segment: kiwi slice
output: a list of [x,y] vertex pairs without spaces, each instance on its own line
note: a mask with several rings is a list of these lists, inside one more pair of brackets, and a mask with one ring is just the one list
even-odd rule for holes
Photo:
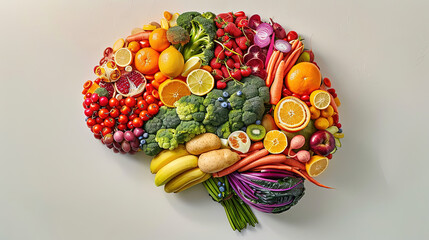
[[262,140],[265,136],[266,134],[266,130],[262,125],[252,124],[248,126],[246,132],[249,137],[252,141],[258,141]]

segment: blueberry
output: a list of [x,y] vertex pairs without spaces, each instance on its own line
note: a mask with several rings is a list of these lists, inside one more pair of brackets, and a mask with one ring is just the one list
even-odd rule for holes
[[224,100],[224,98],[220,97],[219,96],[218,101],[223,102]]
[[220,192],[224,192],[225,190],[226,189],[222,186],[220,187],[219,188]]
[[245,127],[244,126],[241,130],[245,132],[246,132],[247,128]]
[[142,139],[141,141],[140,139],[140,144],[142,145],[146,143],[146,140]]
[[218,181],[217,184],[218,186],[222,186],[222,182]]
[[231,108],[231,105],[228,101],[227,106],[229,108]]
[[229,106],[228,105],[226,102],[222,102],[221,105],[221,107],[225,108]]
[[237,91],[236,95],[237,93],[237,96],[241,96],[242,94],[242,92],[241,91]]
[[222,193],[219,193],[218,196],[220,198],[222,198]]
[[142,134],[141,136],[138,137],[139,140],[142,140],[143,138]]
[[257,120],[255,123],[258,125],[261,125],[261,120]]
[[229,93],[225,91],[224,90],[223,95],[226,99],[229,95]]
[[146,138],[144,139],[148,138],[149,134],[147,132],[142,135],[144,137],[142,138]]
[[342,133],[344,131],[340,128],[338,131],[338,133]]

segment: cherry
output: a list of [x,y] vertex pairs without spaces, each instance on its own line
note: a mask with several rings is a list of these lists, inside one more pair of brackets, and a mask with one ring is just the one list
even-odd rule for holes
[[91,96],[92,103],[93,102],[97,102],[99,99],[99,95],[97,93],[93,93]]
[[103,96],[99,98],[99,102],[100,106],[107,106],[109,102],[109,99],[107,97]]

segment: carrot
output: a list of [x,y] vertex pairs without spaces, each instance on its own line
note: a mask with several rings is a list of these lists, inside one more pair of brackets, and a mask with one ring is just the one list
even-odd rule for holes
[[242,159],[236,163],[229,167],[218,172],[213,174],[214,177],[222,177],[231,173],[247,165],[252,162],[261,158],[269,154],[269,153],[266,149],[262,149],[260,150],[255,152]]
[[213,68],[212,67],[208,65],[205,65],[200,68],[203,69],[209,72],[212,72],[213,70]]
[[263,143],[264,142],[261,141],[253,143],[249,149],[249,152],[253,152],[253,151],[262,149],[264,146],[263,147]]
[[301,50],[304,48],[301,46],[292,53],[289,57],[286,63],[287,66],[284,71],[284,74],[287,75],[287,74],[293,66],[297,60],[301,53]]
[[128,36],[126,39],[127,42],[136,41],[140,41],[149,39],[149,36],[151,32],[147,31],[143,32],[141,32]]
[[267,65],[267,73],[266,84],[268,87],[271,86],[272,82],[271,81],[272,77],[271,77],[274,73],[273,74],[274,68],[274,66],[281,52],[276,50],[272,55],[269,62],[269,68]]
[[306,171],[305,165],[297,160],[292,158],[286,158],[286,159],[283,163],[292,167],[295,167],[301,170]]
[[276,104],[278,103],[281,98],[282,94],[283,81],[285,73],[284,69],[285,67],[285,63],[282,59],[281,61],[278,68],[276,72],[276,75],[273,82],[271,87],[270,88],[270,103],[275,105]]
[[281,163],[285,161],[287,159],[285,155],[279,154],[271,155],[269,155],[261,158],[246,165],[238,170],[240,172],[246,171],[255,167],[257,167],[269,164],[277,163]]

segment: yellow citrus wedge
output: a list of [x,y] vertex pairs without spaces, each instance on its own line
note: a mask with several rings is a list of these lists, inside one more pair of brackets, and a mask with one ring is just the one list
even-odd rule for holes
[[278,130],[272,130],[265,134],[266,135],[263,142],[264,148],[269,152],[273,154],[275,154],[282,153],[286,148],[288,144],[287,137],[284,133]]
[[328,166],[329,161],[327,157],[324,157],[319,155],[315,155],[311,157],[309,162],[306,163],[306,170],[310,177],[315,177],[319,175],[325,171]]
[[182,77],[187,77],[191,71],[196,70],[194,69],[199,69],[201,66],[202,61],[201,60],[199,57],[190,57],[186,62],[183,68],[183,70],[181,74]]
[[307,126],[310,120],[311,115],[309,109],[306,104],[299,99],[292,96],[281,99],[275,108],[274,115],[274,119],[277,126],[283,130],[290,132],[295,132],[301,130]]
[[191,95],[191,93],[187,85],[187,84],[180,80],[167,80],[161,84],[159,88],[159,93],[160,99],[164,104],[165,105],[169,107],[174,107],[174,103],[182,97],[185,96]]
[[320,110],[327,109],[330,104],[330,100],[331,102],[330,96],[328,92],[323,90],[314,90],[310,95],[310,101],[311,105]]
[[214,85],[214,79],[212,75],[207,71],[202,69],[196,69],[189,73],[189,74],[186,81],[189,88],[192,93],[199,96],[202,96],[208,93],[213,89]]
[[119,48],[121,49],[117,50],[114,56],[115,62],[118,66],[123,67],[125,67],[131,64],[133,57],[132,53],[131,52],[128,48]]

